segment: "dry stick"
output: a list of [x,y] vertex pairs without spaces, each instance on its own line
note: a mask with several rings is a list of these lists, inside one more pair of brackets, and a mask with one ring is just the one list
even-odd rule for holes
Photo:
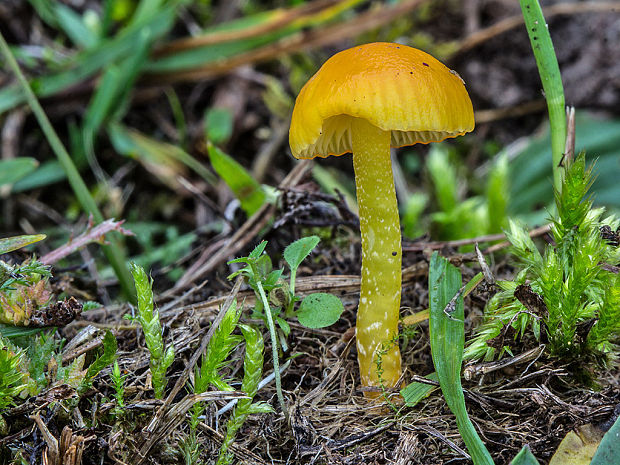
[[[548,225],[541,226],[530,231],[529,234],[530,237],[538,237],[546,234],[550,232],[551,228],[551,224],[546,224]],[[505,241],[498,244],[496,244],[487,248],[483,251],[484,254],[488,254],[493,253],[511,245],[509,241]]]
[[508,118],[513,118],[543,111],[547,109],[545,99],[539,99],[520,104],[507,107],[496,108],[483,110],[478,110],[474,112],[476,124],[478,125]]
[[329,26],[300,32],[287,37],[277,42],[221,61],[215,62],[186,71],[176,71],[169,73],[152,73],[148,80],[157,84],[190,81],[198,81],[223,74],[240,66],[274,59],[284,54],[316,48],[348,38],[357,36],[361,33],[381,26],[397,18],[402,17],[425,2],[425,0],[406,0],[394,6],[373,9],[359,15],[354,19]]
[[[462,40],[460,46],[451,56],[451,57],[465,52],[498,35],[508,31],[523,24],[524,20],[522,15],[518,14],[504,19],[484,29],[482,29]],[[566,15],[593,12],[597,12],[620,11],[620,6],[618,2],[596,2],[595,1],[580,3],[561,3],[542,9],[546,19],[558,15]]]
[[538,359],[544,351],[546,345],[539,346],[513,357],[505,358],[499,361],[489,362],[484,362],[466,366],[463,372],[463,377],[468,381],[480,375],[484,375],[507,367],[525,362],[529,362]]
[[162,46],[155,50],[156,57],[174,54],[189,49],[227,42],[253,38],[284,28],[292,23],[315,15],[340,3],[344,3],[348,0],[343,1],[329,0],[319,0],[281,11],[275,16],[267,22],[237,30],[213,32],[201,36],[178,39]]
[[[502,233],[494,234],[465,239],[449,241],[429,242],[422,242],[403,247],[403,252],[419,252],[430,249],[431,250],[438,250],[447,247],[454,248],[467,245],[471,245],[477,243],[490,242],[505,239],[506,235]],[[534,229],[529,232],[529,237],[538,237],[550,231],[551,224],[548,224]],[[503,242],[487,248],[483,252],[485,255],[501,249],[509,245],[509,242]]]
[[571,164],[574,158],[575,146],[576,132],[575,111],[575,107],[571,106],[567,106],[566,110],[567,124],[567,133],[564,152],[563,157],[563,161],[566,161]]
[[[342,295],[347,292],[355,293],[359,293],[360,285],[360,275],[325,275],[323,276],[312,276],[297,278],[295,293],[301,297],[314,293],[320,290],[328,290],[332,293]],[[403,285],[407,284],[415,278],[426,275],[428,271],[428,262],[421,261],[402,270],[402,275]],[[222,303],[225,297],[218,297],[207,301],[182,307],[177,310],[178,312],[190,310],[196,312],[203,312],[219,307]],[[239,295],[248,307],[254,305],[255,299],[255,294],[252,290],[239,292]]]
[[[197,267],[190,267],[177,283],[171,291],[177,291],[190,285],[195,281],[211,271],[230,257],[246,246],[246,244],[253,240],[261,228],[265,226],[275,211],[275,206],[271,204],[266,203],[241,226],[226,242],[218,251],[210,256],[205,263]],[[302,161],[295,166],[278,187],[285,188],[296,185],[304,177],[311,167],[310,161]],[[200,262],[202,257],[197,260]]]
[[[239,276],[219,313],[213,322],[209,330],[202,340],[200,346],[193,354],[187,366],[175,384],[172,390],[150,423],[145,430],[145,433],[153,433],[157,428],[163,419],[168,409],[175,397],[189,379],[189,375],[204,352],[215,331],[223,319],[227,311],[238,293],[244,278]],[[157,439],[156,435],[153,435],[144,442],[140,450],[140,455],[137,462],[138,465],[143,462],[147,454]]]

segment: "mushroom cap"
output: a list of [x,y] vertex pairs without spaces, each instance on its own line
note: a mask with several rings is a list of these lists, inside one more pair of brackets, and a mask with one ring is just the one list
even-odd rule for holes
[[296,99],[289,134],[289,141],[294,157],[306,159],[339,155],[352,151],[351,132],[351,122],[354,117],[363,118],[381,129],[391,132],[391,147],[397,147],[422,143],[438,142],[446,138],[462,135],[474,129],[473,107],[463,81],[459,75],[428,54],[412,47],[391,43],[370,43],[345,50],[336,54],[326,61],[320,69],[305,85]]

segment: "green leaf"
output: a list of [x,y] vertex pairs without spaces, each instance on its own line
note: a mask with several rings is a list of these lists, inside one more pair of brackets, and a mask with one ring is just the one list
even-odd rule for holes
[[86,49],[94,46],[97,44],[98,38],[96,34],[86,25],[82,17],[72,9],[60,3],[56,3],[54,6],[56,17],[59,25],[63,31],[71,40],[74,44],[80,48]]
[[253,261],[259,258],[264,251],[266,247],[267,243],[267,241],[263,241],[257,245],[248,256],[247,258],[248,258]]
[[[588,150],[587,163],[595,161],[593,190],[596,194],[596,204],[620,207],[620,185],[617,181],[620,177],[620,165],[618,161],[620,154],[620,120],[607,120],[592,116],[584,112],[576,112],[576,142],[575,153]],[[552,168],[549,162],[551,156],[549,128],[539,135],[531,138],[519,153],[510,163],[510,197],[509,210],[511,214],[525,215],[536,208],[548,206],[553,200],[553,190],[551,184]],[[545,220],[549,213],[542,211],[538,218],[526,217],[529,225]]]
[[116,358],[117,350],[117,342],[116,338],[111,331],[106,331],[103,340],[103,346],[104,352],[93,361],[88,368],[86,373],[85,380],[88,383],[100,372],[105,368],[113,363]]
[[603,437],[599,446],[595,454],[594,455],[590,465],[604,465],[617,464],[620,456],[620,416]]
[[306,297],[300,305],[297,315],[300,324],[308,328],[314,329],[326,327],[332,325],[337,321],[344,310],[344,306],[338,297],[327,293],[314,293]]
[[[400,393],[404,400],[407,406],[412,407],[416,405],[420,401],[430,395],[437,387],[432,385],[418,382],[412,382],[400,391]],[[434,372],[424,377],[427,379],[434,381],[438,381],[437,373]]]
[[263,285],[266,291],[268,292],[278,286],[278,281],[283,273],[283,269],[278,269],[270,272],[264,279]]
[[38,161],[32,158],[24,157],[18,157],[18,158],[3,160],[0,161],[0,186],[8,184],[12,184],[18,181],[35,170],[39,164]]
[[248,407],[247,414],[253,414],[270,413],[274,412],[274,410],[271,406],[271,405],[266,402],[262,401],[260,401],[252,404]]
[[263,281],[267,281],[268,277],[272,271],[273,267],[271,259],[268,254],[264,254],[257,258],[254,263],[253,268],[256,274],[255,279]]
[[276,317],[276,321],[278,325],[287,338],[290,334],[291,330],[290,326],[286,320],[280,317]]
[[226,108],[212,107],[207,110],[205,114],[205,131],[207,140],[214,144],[218,145],[227,142],[231,137],[233,130],[233,115],[231,111]]
[[208,183],[215,184],[218,178],[200,162],[178,146],[157,140],[142,133],[117,123],[110,123],[107,127],[108,134],[115,149],[121,154],[135,158],[146,167],[154,166],[160,169],[165,168],[165,172],[176,176],[178,171],[175,165],[179,162],[191,169]]
[[127,100],[127,96],[139,74],[143,65],[147,60],[150,46],[153,39],[149,28],[145,28],[137,38],[134,48],[134,52],[127,58],[107,67],[91,100],[84,118],[85,141],[92,141],[95,135],[105,120],[115,115],[118,120],[123,114],[124,104]]
[[[493,464],[493,460],[481,440],[467,414],[464,396],[460,378],[464,344],[464,316],[463,297],[458,297],[454,303],[453,298],[459,294],[462,281],[460,271],[435,251],[431,258],[429,276],[430,304],[430,329],[432,358],[446,402],[455,415],[459,431],[471,455],[474,465],[482,464],[486,465]],[[454,305],[449,317],[444,311],[449,303]]]
[[525,445],[519,453],[515,457],[511,462],[510,465],[539,465],[539,463],[530,450],[528,445]]
[[212,144],[208,144],[208,152],[213,168],[229,187],[239,201],[244,212],[249,216],[253,214],[265,203],[266,195],[261,186],[241,164]]
[[320,240],[319,236],[308,236],[295,241],[286,247],[284,251],[284,258],[292,271],[295,271],[303,261],[312,251],[318,244]]
[[44,234],[39,234],[35,235],[26,235],[16,236],[5,238],[0,238],[0,254],[3,254],[14,251],[31,244],[44,240],[47,236]]
[[0,336],[7,338],[17,338],[32,335],[41,332],[45,328],[31,328],[25,327],[9,326],[0,324]]
[[35,170],[12,186],[11,192],[15,193],[27,191],[36,188],[54,183],[66,179],[66,174],[60,163],[56,160],[49,160],[44,162]]

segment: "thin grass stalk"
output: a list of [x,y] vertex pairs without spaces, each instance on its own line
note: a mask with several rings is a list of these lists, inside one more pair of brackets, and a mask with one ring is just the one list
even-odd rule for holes
[[264,306],[264,310],[267,321],[269,331],[272,345],[272,353],[274,370],[277,396],[282,410],[287,421],[289,417],[282,391],[279,364],[278,343],[276,335],[276,331],[270,306],[268,300],[261,282],[257,280],[257,286],[261,300]]
[[[32,110],[47,140],[66,174],[75,195],[83,210],[91,215],[96,223],[101,223],[104,219],[94,200],[71,158],[51,124],[14,57],[3,35],[0,32],[0,50],[10,68],[16,76],[24,92],[28,104]],[[106,238],[109,244],[102,246],[105,255],[115,272],[124,295],[131,301],[134,301],[132,279],[126,264],[125,255],[120,240],[113,235],[116,233],[110,233]]]

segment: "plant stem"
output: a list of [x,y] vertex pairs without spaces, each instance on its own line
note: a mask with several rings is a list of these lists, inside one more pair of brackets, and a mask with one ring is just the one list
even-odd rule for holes
[[[77,198],[84,211],[92,215],[96,223],[101,223],[104,219],[88,189],[71,158],[51,124],[14,57],[2,34],[0,32],[0,49],[9,67],[15,74],[24,92],[26,99],[50,145],[62,167]],[[134,301],[132,281],[131,276],[125,262],[125,257],[120,241],[112,233],[106,237],[110,245],[101,246],[108,260],[114,269],[124,294],[129,300]]]
[[289,418],[282,391],[281,384],[281,380],[279,368],[278,345],[275,327],[272,316],[270,306],[261,282],[257,280],[257,288],[264,307],[264,311],[266,316],[272,345],[272,354],[276,387],[278,400],[287,422]]
[[547,25],[538,0],[520,0],[525,23],[539,71],[548,108],[550,125],[554,186],[557,191],[561,192],[561,166],[567,134],[564,91],[559,66]]

